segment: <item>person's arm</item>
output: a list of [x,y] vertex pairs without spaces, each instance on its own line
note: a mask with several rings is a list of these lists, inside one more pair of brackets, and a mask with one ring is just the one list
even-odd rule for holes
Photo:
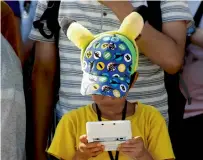
[[22,48],[22,41],[20,31],[20,23],[19,25],[20,18],[14,15],[14,13],[10,7],[7,3],[1,1],[1,32],[6,39],[7,39],[13,48],[18,57],[20,58],[22,64],[22,57],[23,53]]
[[[165,71],[171,74],[173,74],[177,72],[180,68],[183,62],[183,58],[185,49],[186,33],[186,21],[173,21],[175,22],[170,22],[164,23],[162,29],[162,33],[153,28],[152,26],[147,23],[145,25],[142,32],[141,37],[137,42],[138,46],[142,53],[146,55],[153,63],[157,64],[162,67]],[[110,2],[100,2],[102,3],[108,7],[113,11],[120,21],[123,21],[124,18],[133,11],[134,7],[132,5],[129,1],[123,1],[117,2],[114,1]],[[119,11],[122,10],[122,12]]]
[[52,115],[53,111],[54,87],[55,83],[54,84],[54,80],[56,69],[56,48],[54,43],[42,42],[36,42],[35,53],[35,59],[32,76],[32,87],[33,107],[33,111],[34,133],[34,151],[35,159],[46,160],[46,155],[45,151],[47,143],[48,133],[49,130],[51,126]]
[[162,29],[162,33],[153,28],[150,24],[146,23],[143,29],[141,38],[137,41],[137,43],[139,47],[143,54],[145,54],[153,63],[157,64],[163,68],[164,70],[170,74],[175,74],[181,68],[185,51],[186,33],[186,23],[183,21],[175,21],[177,22],[172,22],[164,23]]
[[24,47],[22,39],[20,27],[21,27],[21,18],[16,16],[15,17],[16,28],[18,35],[17,36],[19,37],[20,43],[19,41],[19,46],[20,50],[19,57],[21,61],[21,64],[23,67],[24,63],[24,58],[25,60],[24,55]]
[[[19,1],[6,1],[8,0],[4,1],[6,2],[9,7],[10,7],[14,14],[14,17],[11,23],[12,23],[14,24],[9,27],[13,27],[13,31],[11,32],[14,32],[15,30],[16,35],[14,36],[17,36],[18,40],[17,44],[18,46],[18,51],[17,53],[19,58],[20,58],[22,66],[24,62],[23,59],[24,59],[23,44],[22,40],[20,26],[21,28],[21,14]],[[10,35],[13,36],[15,35]]]
[[195,33],[191,36],[191,43],[196,45],[202,48],[203,48],[203,29],[197,28]]
[[[45,151],[48,138],[48,130],[50,129],[53,112],[53,105],[54,83],[54,78],[56,70],[56,60],[57,54],[54,39],[55,38],[47,39],[40,34],[39,30],[32,27],[31,31],[28,38],[36,42],[35,47],[35,57],[32,75],[32,89],[33,111],[34,134],[34,155],[36,160],[47,160],[46,153]],[[47,8],[47,1],[38,1],[35,16],[34,21],[39,19]],[[45,30],[49,30],[45,25],[44,28]]]

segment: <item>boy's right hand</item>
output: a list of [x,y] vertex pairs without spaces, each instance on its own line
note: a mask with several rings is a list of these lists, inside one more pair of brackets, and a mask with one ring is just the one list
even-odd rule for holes
[[78,151],[76,154],[75,159],[78,160],[87,160],[92,157],[96,157],[97,156],[104,151],[104,146],[98,142],[96,142],[88,143],[87,137],[86,135],[82,135],[81,137],[80,135],[80,142],[79,146]]

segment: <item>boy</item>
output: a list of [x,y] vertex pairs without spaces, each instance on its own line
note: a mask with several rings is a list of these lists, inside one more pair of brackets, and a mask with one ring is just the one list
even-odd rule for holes
[[[161,2],[161,6],[163,22],[163,33],[156,31],[153,27],[146,23],[142,38],[137,42],[140,49],[140,63],[138,68],[139,76],[135,84],[135,88],[132,88],[128,96],[128,100],[133,101],[138,100],[146,104],[155,106],[168,121],[168,98],[164,83],[164,70],[169,73],[174,73],[179,70],[178,66],[181,66],[184,53],[185,46],[186,24],[193,19],[187,5],[184,1],[175,1],[165,0]],[[34,67],[32,75],[33,106],[34,136],[34,150],[35,159],[47,160],[46,155],[44,151],[47,143],[48,132],[50,127],[53,110],[54,101],[50,101],[55,96],[53,95],[55,86],[54,80],[56,68],[56,63],[57,55],[54,38],[48,39],[41,35],[38,29],[32,28],[29,38],[36,41],[35,52],[35,58]],[[119,17],[126,17],[132,10],[127,6],[132,5],[133,10],[141,5],[146,5],[146,1],[103,1],[103,3],[111,3],[111,5],[103,5],[96,1],[73,1],[61,0],[58,17],[59,23],[62,17],[71,17],[73,18],[96,34],[105,31],[117,29],[122,21]],[[82,73],[78,64],[80,63],[78,58],[80,54],[79,50],[70,42],[60,30],[59,39],[60,71],[60,81],[59,100],[56,106],[56,124],[60,120],[63,114],[80,106],[92,103],[91,96],[81,96],[80,91],[80,85],[82,78]],[[38,1],[35,17],[35,20],[39,20],[48,7],[48,0]],[[49,36],[50,32],[45,22],[44,29]],[[54,32],[56,35],[58,32]]]
[[[58,125],[55,134],[55,136],[49,149],[48,148],[48,153],[60,159],[67,160],[86,160],[90,159],[99,160],[115,159],[124,160],[130,159],[143,160],[158,160],[173,159],[174,157],[165,121],[161,115],[154,107],[145,105],[138,102],[134,103],[129,103],[126,99],[129,90],[134,84],[138,76],[136,71],[138,66],[138,50],[134,41],[139,35],[143,27],[143,21],[140,15],[134,12],[125,18],[118,31],[107,32],[96,36],[93,36],[87,29],[75,22],[63,19],[61,23],[62,28],[65,32],[70,40],[78,47],[82,50],[81,55],[81,61],[83,73],[83,78],[81,88],[81,93],[84,95],[92,95],[94,103],[72,111],[64,115]],[[99,143],[88,143],[86,133],[86,122],[101,120],[120,120],[121,118],[131,120],[133,138],[130,140],[120,145],[114,156],[113,156],[112,152],[104,152],[104,147]]]

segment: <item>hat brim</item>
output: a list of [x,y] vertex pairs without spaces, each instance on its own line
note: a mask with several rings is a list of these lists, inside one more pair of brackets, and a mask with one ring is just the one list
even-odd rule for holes
[[109,77],[104,75],[100,76],[97,76],[84,72],[81,86],[81,94],[84,95],[101,95],[113,97],[120,98],[125,96],[129,89],[130,83],[130,78],[132,77],[118,77],[118,75],[114,75],[113,77]]

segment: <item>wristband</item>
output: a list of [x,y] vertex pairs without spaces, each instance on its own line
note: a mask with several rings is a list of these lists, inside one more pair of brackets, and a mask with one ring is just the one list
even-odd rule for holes
[[144,5],[142,5],[138,7],[133,10],[133,12],[135,12],[139,13],[142,17],[144,21],[144,24],[148,19],[148,7]]

